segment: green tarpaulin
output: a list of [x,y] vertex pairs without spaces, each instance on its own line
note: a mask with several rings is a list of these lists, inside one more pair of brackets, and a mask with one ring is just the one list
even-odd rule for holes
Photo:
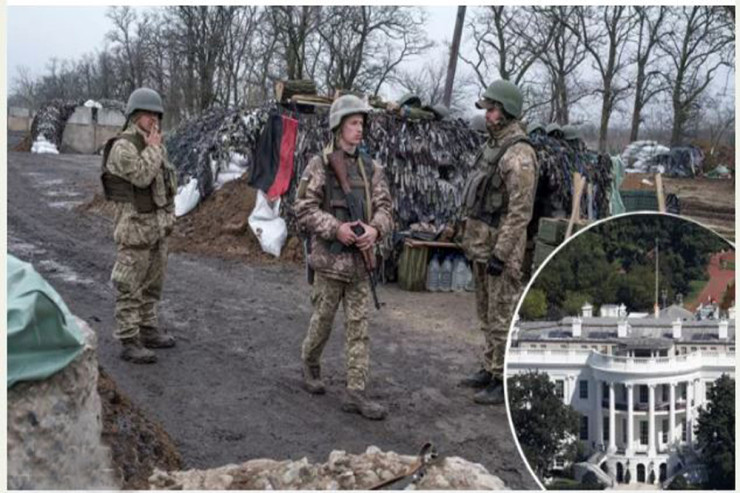
[[625,205],[620,194],[620,188],[624,179],[625,167],[620,157],[618,156],[611,156],[612,166],[612,187],[609,205],[610,209],[610,215],[614,216],[620,214],[627,212],[626,211]]
[[59,295],[34,269],[31,265],[8,254],[7,265],[7,349],[8,353],[7,384],[9,388],[19,381],[41,380],[47,378],[65,367],[82,351],[84,340],[74,318]]

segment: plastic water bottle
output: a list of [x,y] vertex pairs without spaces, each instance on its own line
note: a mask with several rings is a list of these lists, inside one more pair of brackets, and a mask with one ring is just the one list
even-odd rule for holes
[[439,291],[440,275],[440,266],[439,261],[436,254],[434,255],[428,265],[427,272],[426,287],[427,291]]
[[466,262],[464,258],[460,256],[456,256],[455,258],[452,276],[452,291],[459,292],[464,290],[468,280],[467,277],[467,273]]
[[444,259],[441,265],[440,273],[439,290],[445,292],[451,291],[452,279],[452,273],[453,267],[452,262],[449,256]]

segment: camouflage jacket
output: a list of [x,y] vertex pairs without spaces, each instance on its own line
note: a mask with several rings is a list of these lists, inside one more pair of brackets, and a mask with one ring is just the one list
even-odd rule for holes
[[[119,244],[136,247],[151,246],[161,239],[169,235],[173,228],[175,220],[174,207],[174,198],[177,187],[177,177],[175,169],[168,161],[164,145],[147,146],[140,154],[134,144],[124,139],[118,139],[111,148],[106,167],[109,172],[130,182],[135,186],[144,188],[153,185],[153,199],[158,209],[151,213],[138,213],[132,203],[122,202],[113,202],[115,209],[115,218],[114,241]],[[141,132],[133,122],[122,133],[132,133]]]
[[[311,253],[308,259],[309,265],[317,272],[327,277],[346,282],[353,282],[367,277],[361,255],[357,249],[335,254],[329,251],[330,243],[336,239],[337,230],[341,223],[335,216],[323,208],[327,168],[321,155],[312,158],[304,170],[298,190],[298,195],[294,204],[294,210],[299,227],[311,234]],[[392,232],[392,203],[389,187],[385,177],[384,168],[374,161],[370,186],[371,202],[371,219],[369,224],[378,230],[378,241]],[[352,165],[357,166],[357,160],[352,160]]]
[[[493,227],[479,220],[467,218],[463,240],[463,248],[471,261],[486,262],[493,255],[505,263],[505,272],[516,278],[520,278],[527,237],[527,226],[531,220],[538,176],[538,163],[534,149],[526,143],[517,143],[508,148],[498,162],[498,166],[493,170],[489,169],[494,165],[487,157],[497,154],[493,152],[480,152],[476,168],[485,171],[492,171],[498,173],[506,198],[498,226]],[[498,132],[484,144],[490,151],[494,151],[511,139],[527,136],[518,122],[513,122]]]

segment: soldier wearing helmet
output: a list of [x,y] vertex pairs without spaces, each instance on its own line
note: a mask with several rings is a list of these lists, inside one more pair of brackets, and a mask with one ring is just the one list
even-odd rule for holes
[[566,142],[572,149],[577,151],[581,151],[585,150],[585,146],[581,138],[580,132],[577,126],[571,125],[566,125],[562,128],[563,134],[563,138]]
[[167,239],[175,223],[174,202],[177,186],[177,176],[174,167],[168,162],[159,127],[164,111],[161,98],[155,90],[140,87],[131,93],[126,108],[126,124],[121,132],[105,144],[101,176],[106,200],[111,201],[115,208],[114,240],[117,247],[117,254],[111,276],[116,292],[115,314],[116,324],[114,335],[122,344],[121,358],[134,363],[154,363],[157,356],[149,349],[173,347],[175,338],[159,327],[157,316],[157,305],[161,297],[167,262]]
[[[382,419],[388,414],[384,406],[369,399],[365,392],[369,365],[368,300],[371,293],[361,251],[373,251],[377,242],[392,232],[391,196],[383,168],[358,148],[362,141],[369,107],[362,99],[350,94],[336,99],[330,108],[329,124],[334,136],[321,153],[310,160],[301,178],[294,207],[298,224],[310,234],[311,252],[307,261],[315,273],[312,298],[313,311],[302,347],[302,366],[304,387],[312,394],[324,394],[325,386],[321,379],[321,355],[331,333],[336,311],[342,302],[345,314],[347,384],[341,410],[359,414],[368,419]],[[331,164],[338,160],[346,167],[350,192],[362,204],[363,220],[350,222],[345,194]],[[352,229],[359,223],[365,232],[358,236]]]
[[485,117],[489,138],[477,155],[474,172],[470,174],[464,190],[464,204],[465,226],[462,245],[468,258],[473,264],[477,313],[479,325],[485,336],[485,346],[482,369],[461,381],[463,385],[479,389],[473,400],[481,404],[503,404],[503,367],[505,347],[509,328],[522,286],[522,267],[527,239],[527,227],[531,220],[538,175],[538,164],[535,152],[521,124],[523,101],[522,93],[516,85],[506,80],[498,80],[490,85],[476,104],[478,108],[486,110]]

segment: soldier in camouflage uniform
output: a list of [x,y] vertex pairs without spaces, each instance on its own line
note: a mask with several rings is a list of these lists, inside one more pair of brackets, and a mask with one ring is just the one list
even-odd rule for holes
[[148,348],[165,348],[174,346],[175,339],[157,326],[157,304],[161,297],[167,262],[167,239],[175,224],[174,197],[176,193],[177,179],[174,167],[168,162],[159,127],[164,110],[160,96],[151,89],[139,88],[130,95],[126,110],[127,121],[124,130],[105,145],[102,169],[102,180],[106,199],[113,202],[115,209],[114,241],[117,247],[117,254],[111,277],[116,290],[115,318],[117,326],[114,335],[124,346],[120,357],[134,363],[154,363],[157,356]]
[[535,150],[529,142],[521,122],[523,98],[517,86],[505,80],[499,80],[490,85],[475,106],[486,110],[486,122],[489,138],[476,157],[475,171],[471,173],[464,191],[466,221],[462,244],[466,254],[473,265],[478,320],[485,337],[485,347],[482,370],[461,381],[463,385],[481,389],[474,397],[475,402],[483,404],[503,404],[503,363],[508,330],[522,288],[522,268],[527,238],[527,228],[532,216],[538,173],[538,165]]
[[[373,252],[374,244],[390,233],[392,227],[391,198],[383,167],[359,150],[368,107],[360,98],[349,95],[338,98],[332,105],[330,111],[330,127],[336,137],[321,153],[310,160],[301,178],[294,207],[298,225],[311,235],[311,251],[308,261],[315,274],[311,301],[314,309],[302,347],[304,387],[311,393],[322,394],[326,391],[320,375],[320,358],[332,330],[333,323],[339,304],[343,304],[345,318],[347,387],[342,406],[343,411],[357,413],[369,419],[383,419],[387,412],[381,404],[371,401],[365,394],[369,365],[368,311],[369,283],[361,251]],[[358,223],[350,222],[344,193],[330,163],[331,159],[342,159],[346,165],[351,191],[363,204],[364,221],[359,222],[366,232],[358,236],[351,229]]]

